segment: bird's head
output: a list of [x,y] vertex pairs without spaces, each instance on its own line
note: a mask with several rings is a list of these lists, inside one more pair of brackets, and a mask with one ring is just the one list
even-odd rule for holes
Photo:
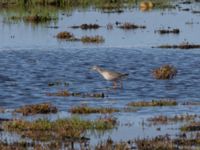
[[92,67],[91,70],[94,71],[98,71],[99,69],[100,68],[96,65]]

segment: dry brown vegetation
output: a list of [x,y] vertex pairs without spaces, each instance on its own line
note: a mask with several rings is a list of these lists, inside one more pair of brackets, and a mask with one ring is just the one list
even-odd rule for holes
[[164,65],[160,67],[153,70],[153,76],[157,79],[161,79],[165,80],[166,79],[172,79],[175,75],[176,77],[177,71],[177,70],[174,66],[170,65],[166,64],[168,65]]
[[137,107],[144,107],[159,106],[173,106],[177,105],[177,102],[173,100],[153,100],[151,101],[137,101],[128,103],[128,106]]
[[85,114],[96,113],[100,113],[104,114],[108,113],[111,114],[109,113],[119,112],[119,110],[114,108],[103,108],[105,107],[98,108],[94,107],[90,107],[86,105],[80,105],[82,106],[77,106],[73,107],[69,110],[71,113],[80,114]]
[[119,28],[127,30],[140,28],[143,29],[147,28],[145,27],[147,26],[137,25],[132,23],[126,22],[121,25],[117,27],[119,27]]
[[97,35],[95,36],[83,36],[81,39],[82,42],[85,43],[98,43],[96,44],[101,43],[102,43],[106,40],[101,36]]
[[196,121],[189,123],[188,124],[181,127],[181,131],[200,131],[200,122],[194,122]]
[[156,5],[152,2],[150,1],[142,1],[141,3],[140,1],[140,6],[139,6],[141,11],[145,11],[150,10]]
[[193,138],[188,138],[186,135],[183,137],[178,138],[174,139],[171,138],[167,135],[163,136],[157,136],[154,138],[149,138],[139,139],[135,140],[137,147],[140,150],[175,150],[179,149],[183,150],[196,149],[200,144],[199,136],[197,135]]
[[174,122],[177,123],[175,122],[188,121],[194,120],[197,116],[198,115],[191,115],[187,114],[185,115],[177,115],[170,117],[161,115],[150,118],[147,120],[149,121],[155,125],[158,124],[166,124]]
[[72,40],[77,40],[73,34],[69,32],[63,31],[65,32],[61,32],[56,35],[57,38],[60,39],[74,41]]
[[15,110],[15,112],[20,113],[22,113],[24,115],[28,115],[41,114],[56,113],[57,113],[57,108],[50,103],[40,103],[42,104],[38,104],[28,105],[24,106]]
[[130,148],[129,144],[126,142],[115,142],[110,138],[108,139],[107,140],[97,144],[95,147],[95,150],[114,150],[112,149],[117,150],[129,150]]

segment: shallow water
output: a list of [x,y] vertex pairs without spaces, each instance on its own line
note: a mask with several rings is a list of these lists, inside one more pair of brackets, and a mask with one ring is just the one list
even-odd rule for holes
[[[152,46],[156,46],[164,44],[178,44],[186,40],[192,43],[198,44],[200,35],[199,24],[199,15],[175,9],[169,10],[156,10],[148,12],[142,12],[137,9],[131,9],[119,14],[108,14],[93,10],[84,12],[74,11],[71,16],[67,16],[60,12],[60,18],[57,24],[59,29],[46,28],[55,24],[35,26],[21,22],[17,23],[7,23],[1,16],[0,21],[0,81],[0,106],[10,110],[28,104],[46,102],[50,102],[57,106],[61,112],[50,117],[65,117],[70,115],[66,112],[71,106],[83,104],[87,104],[93,106],[106,106],[120,108],[124,108],[128,102],[139,100],[166,99],[175,99],[180,103],[186,101],[199,101],[200,93],[200,78],[199,74],[200,70],[200,49],[188,50],[153,49]],[[148,117],[160,114],[168,115],[188,113],[191,114],[199,114],[199,108],[196,106],[181,106],[179,105],[175,107],[151,108],[142,109],[133,113],[115,113],[114,115],[122,122],[128,123],[131,122],[135,124],[130,127],[122,126],[116,131],[105,135],[104,139],[110,136],[116,140],[159,135],[161,133],[170,133],[174,135],[179,131],[168,130],[172,128],[177,128],[177,126],[164,127],[160,132],[153,128],[150,133],[149,128],[143,129],[140,123]],[[129,73],[128,78],[123,81],[124,88],[115,90],[110,82],[105,81],[98,73],[89,70],[94,65],[99,65],[108,69]],[[72,32],[76,37],[80,37],[84,35],[94,35],[98,34],[105,37],[105,43],[96,45],[77,42],[58,41],[54,36],[59,32],[66,30]],[[172,80],[155,80],[152,75],[152,70],[164,64],[173,64],[178,70],[178,75]],[[55,96],[48,96],[47,93],[53,93],[61,90],[68,90],[74,92],[84,92],[88,93],[95,92],[103,93],[107,96],[104,98],[59,97]],[[146,25],[147,29],[141,29],[130,31],[119,30],[115,25],[113,30],[107,30],[105,26],[109,23],[115,23],[116,21],[123,22],[133,22],[137,24]],[[81,23],[97,23],[104,27],[97,30],[93,30],[83,31],[79,29],[72,29],[68,26],[83,24]],[[155,30],[168,27],[177,28],[181,31],[179,35],[160,35],[154,32]],[[57,81],[69,83],[69,86],[57,86],[49,87],[48,83]],[[1,114],[1,117],[13,117],[11,113]],[[94,138],[92,142],[97,143],[98,138]],[[195,23],[191,25],[186,24],[187,21]],[[95,117],[92,114],[91,118]]]

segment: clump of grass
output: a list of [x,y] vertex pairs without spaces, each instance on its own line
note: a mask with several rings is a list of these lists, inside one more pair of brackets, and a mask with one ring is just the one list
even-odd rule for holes
[[119,27],[119,28],[127,30],[134,29],[139,29],[137,28],[145,29],[146,27],[147,26],[133,24],[133,23],[126,22],[121,25],[117,27]]
[[160,67],[153,70],[153,74],[156,79],[163,79],[161,80],[172,79],[175,75],[176,77],[177,71],[177,70],[174,66],[170,65],[166,64],[168,65],[164,65]]
[[24,115],[28,115],[41,114],[56,113],[57,113],[57,108],[51,104],[49,103],[41,103],[43,104],[39,104],[27,105],[22,107],[15,110],[16,111],[14,112],[21,113]]
[[101,43],[102,43],[106,40],[101,36],[97,35],[95,36],[83,36],[81,39],[82,42],[85,43],[98,43],[96,44]]
[[178,45],[168,45],[168,44],[159,46],[156,48],[161,48],[176,49],[195,49],[200,48],[200,44],[191,44],[187,42],[184,42]]
[[127,104],[128,106],[137,107],[145,107],[160,106],[176,106],[177,104],[177,102],[173,100],[154,100],[150,101],[141,101],[131,102]]
[[137,146],[138,149],[141,150],[174,150],[175,146],[173,143],[173,141],[167,136],[157,136],[157,137],[150,139],[145,138],[143,139],[136,139],[135,142]]
[[66,90],[62,90],[64,91],[60,91],[53,93],[47,93],[47,96],[61,96],[65,97],[73,95],[68,91]]
[[173,122],[189,121],[193,120],[198,116],[196,115],[191,115],[188,114],[184,115],[176,115],[172,117],[165,116],[161,115],[153,117],[148,119],[148,121],[152,122],[154,125],[159,124],[167,124]]
[[103,149],[112,150],[114,148],[116,150],[124,150],[129,149],[129,144],[126,142],[119,142],[115,143],[111,138],[106,139],[108,140],[99,143],[95,146],[95,150],[105,150]]
[[18,142],[10,143],[6,141],[0,141],[0,149],[3,150],[25,150],[31,147],[35,147],[36,149],[36,144],[33,142],[28,142],[22,141]]
[[192,122],[188,124],[183,126],[180,128],[182,132],[183,131],[200,131],[200,122]]
[[66,90],[61,90],[63,91],[59,91],[54,93],[47,93],[48,96],[61,96],[65,97],[69,96],[82,97],[84,98],[85,97],[101,98],[103,98],[105,97],[105,94],[103,93],[86,93],[74,92],[70,92]]
[[61,32],[56,35],[56,38],[64,40],[69,40],[70,41],[77,40],[73,34],[69,32],[63,31],[65,32]]
[[83,30],[93,29],[97,29],[101,27],[97,24],[83,24],[79,26],[73,26],[70,28],[76,28],[74,29],[79,28]]
[[85,134],[86,130],[97,130],[95,131],[101,130],[105,131],[114,128],[117,124],[117,122],[115,118],[102,118],[95,120],[91,121],[87,120],[81,120],[83,119],[72,117],[74,118],[63,119],[59,119],[54,121],[50,121],[46,119],[39,119],[31,122],[31,121],[18,120],[14,120],[6,122],[3,125],[3,129],[6,131],[10,131],[15,132],[25,137],[31,138],[35,140],[45,141],[54,140],[61,140],[73,138],[81,139]]
[[90,107],[86,105],[80,105],[82,106],[77,106],[73,107],[69,110],[71,113],[78,114],[85,114],[96,113],[100,113],[105,114],[107,113],[111,114],[109,113],[119,112],[119,110],[114,108],[102,108],[104,107],[100,108]]
[[171,34],[169,33],[175,34],[179,34],[180,32],[180,30],[178,29],[171,29],[173,30],[165,29],[162,29],[154,31],[157,32],[161,34]]
[[185,133],[185,135],[182,137],[181,137],[174,139],[171,138],[167,135],[157,136],[153,138],[149,138],[139,139],[135,140],[136,145],[139,150],[153,150],[151,149],[160,150],[168,150],[185,149],[197,149],[200,144],[199,136],[197,135],[193,138],[188,138]]

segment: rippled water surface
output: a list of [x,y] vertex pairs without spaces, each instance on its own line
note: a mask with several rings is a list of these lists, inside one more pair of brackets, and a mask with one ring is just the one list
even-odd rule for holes
[[[5,50],[0,51],[0,63],[1,73],[0,77],[1,85],[0,91],[1,105],[8,107],[17,107],[26,104],[39,102],[50,101],[61,107],[71,106],[72,105],[83,101],[87,101],[90,103],[97,103],[101,105],[108,104],[112,105],[112,102],[115,101],[117,105],[125,104],[130,101],[147,99],[146,100],[166,98],[181,100],[198,100],[200,93],[199,94],[200,87],[198,83],[200,80],[199,74],[200,70],[199,63],[200,65],[200,53],[196,50],[190,51],[150,49],[124,48],[87,48],[83,49],[67,48],[68,49],[39,50],[35,49],[25,50]],[[101,66],[113,70],[130,73],[128,77],[124,82],[124,88],[120,90],[109,89],[113,86],[111,83],[106,81],[97,73],[90,70],[91,66],[99,64]],[[153,78],[152,73],[153,69],[163,64],[168,64],[168,63],[172,64],[178,68],[178,74],[176,78],[172,80],[157,80]],[[73,97],[51,97],[47,96],[47,93],[55,92],[61,90],[67,90],[75,92],[102,92],[109,96],[102,99]],[[70,85],[66,87],[59,86],[51,87],[47,84],[56,81],[66,82]]]

